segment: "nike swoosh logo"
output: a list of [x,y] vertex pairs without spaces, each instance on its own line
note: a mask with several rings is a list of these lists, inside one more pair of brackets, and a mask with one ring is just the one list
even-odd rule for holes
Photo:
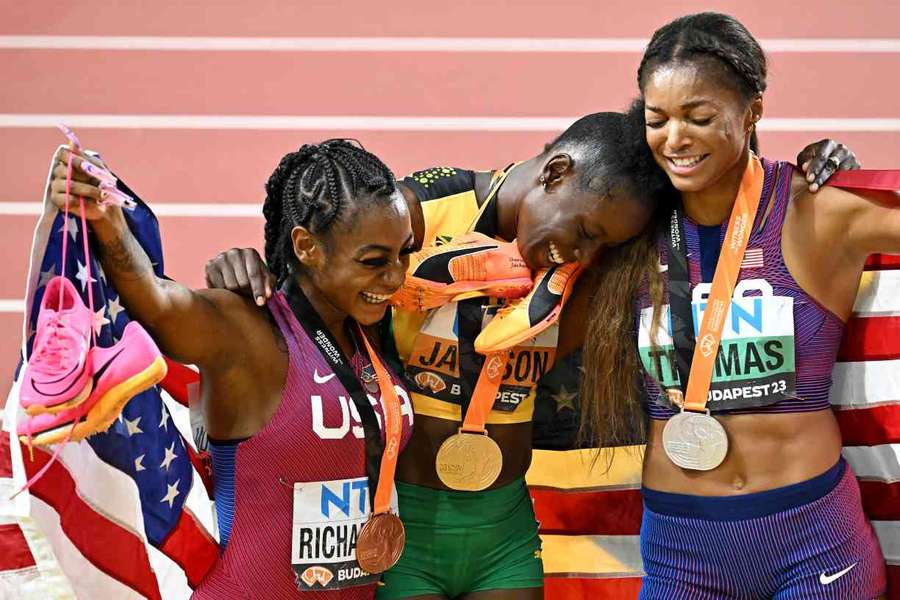
[[848,567],[831,575],[827,575],[824,571],[819,575],[819,580],[822,585],[828,585],[830,584],[847,573],[856,566],[857,562]]
[[115,359],[124,352],[124,348],[116,353],[107,360],[100,368],[96,370],[93,376],[93,382],[96,388],[97,384],[106,371]]
[[313,378],[316,384],[322,384],[327,382],[332,379],[336,375],[333,373],[329,374],[326,376],[320,376],[315,368]]
[[51,385],[60,381],[72,375],[77,370],[79,370],[78,375],[74,377],[68,386],[64,389],[54,394],[43,391],[33,379],[31,382],[32,388],[39,393],[46,396],[53,395],[62,395],[68,392],[78,380],[83,372],[87,367],[87,360],[85,360],[80,367],[76,365],[65,375],[55,380],[44,382],[40,382],[40,385]]

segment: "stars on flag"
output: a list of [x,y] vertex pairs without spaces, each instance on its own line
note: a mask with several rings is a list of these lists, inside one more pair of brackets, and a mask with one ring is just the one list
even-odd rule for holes
[[146,470],[142,463],[144,458],[145,454],[140,454],[142,455],[137,456],[134,461],[135,471],[138,472]]
[[551,397],[556,404],[557,412],[567,409],[575,411],[576,409],[574,401],[577,397],[577,393],[569,392],[564,385],[560,385],[560,389],[558,393],[551,395]]
[[41,271],[39,280],[37,288],[40,288],[44,286],[53,278],[57,276],[55,264],[47,271]]
[[[79,228],[78,219],[71,217],[68,220],[68,231],[71,238],[73,242],[77,242],[77,236],[80,230]],[[65,221],[58,231],[58,233],[63,233],[66,229],[66,224]]]
[[166,408],[163,403],[161,406],[161,420],[159,424],[159,427],[167,431],[168,419],[169,421],[169,415]]
[[176,480],[174,484],[167,484],[167,492],[160,502],[163,503],[168,503],[171,510],[175,499],[179,494],[178,485],[180,483],[180,479]]
[[[75,277],[81,284],[81,291],[85,292],[88,279],[88,274],[86,265],[81,263],[80,261],[77,261],[78,271]],[[90,283],[96,283],[96,279],[90,276]]]
[[119,296],[111,299],[107,302],[107,307],[110,317],[112,323],[115,324],[119,314],[125,310],[121,305]]
[[93,313],[93,317],[92,319],[94,332],[96,336],[99,336],[103,327],[111,322],[105,315],[105,310],[103,306]]
[[177,455],[174,451],[175,442],[173,440],[172,445],[165,449],[165,455],[163,460],[161,464],[160,463],[160,468],[167,471],[171,463],[177,456]]
[[129,437],[140,433],[144,433],[142,429],[139,427],[139,423],[142,417],[139,416],[132,420],[125,418],[124,419]]

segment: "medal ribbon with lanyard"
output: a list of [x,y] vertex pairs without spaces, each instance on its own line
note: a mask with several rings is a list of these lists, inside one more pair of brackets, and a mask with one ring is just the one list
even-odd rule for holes
[[[461,491],[480,491],[488,488],[497,480],[502,469],[503,457],[499,446],[488,434],[485,424],[494,404],[509,358],[509,350],[503,350],[486,356],[470,400],[463,399],[461,409],[464,414],[464,420],[457,433],[446,439],[441,445],[436,455],[435,466],[439,479],[449,488]],[[502,183],[516,165],[512,165],[493,178],[490,190],[470,230],[475,229],[494,199]]]
[[[663,446],[668,457],[679,467],[694,470],[711,470],[722,464],[728,449],[727,435],[722,425],[708,412],[707,401],[715,362],[738,276],[760,200],[765,173],[758,158],[751,153],[735,201],[698,333],[699,343],[694,344],[690,285],[687,274],[687,261],[682,216],[677,208],[673,213],[669,234],[670,281],[670,303],[672,316],[673,342],[676,347],[676,360],[682,384],[686,388],[680,412],[667,421],[663,431]],[[680,391],[669,389],[670,398],[679,399]]]
[[[758,158],[751,154],[748,165],[744,173],[729,223],[721,256],[718,262],[699,333],[700,346],[695,345],[691,307],[691,292],[688,272],[682,216],[678,210],[673,211],[668,240],[670,302],[672,321],[672,336],[676,351],[676,364],[685,394],[674,388],[667,389],[668,396],[683,409],[666,423],[663,433],[663,446],[668,457],[679,467],[695,470],[712,470],[722,463],[727,453],[728,442],[725,430],[709,413],[706,404],[716,356],[737,278],[761,195],[764,173]],[[835,172],[826,185],[856,190],[900,191],[900,170],[856,170]]]
[[356,544],[356,558],[361,568],[370,573],[380,573],[394,565],[402,553],[405,542],[405,532],[401,520],[389,510],[402,434],[401,404],[389,374],[358,323],[351,336],[358,335],[362,340],[375,373],[382,399],[385,422],[385,444],[381,440],[381,434],[373,407],[343,353],[320,317],[293,279],[289,279],[284,286],[285,294],[292,309],[307,335],[316,345],[352,399],[359,413],[365,436],[366,468],[373,511],[363,527]]

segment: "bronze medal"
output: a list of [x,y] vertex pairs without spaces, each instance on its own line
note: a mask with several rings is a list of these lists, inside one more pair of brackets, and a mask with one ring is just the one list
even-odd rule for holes
[[461,431],[446,439],[442,444],[436,456],[435,467],[440,480],[449,488],[460,491],[481,491],[492,485],[500,475],[503,462],[502,452],[496,442],[485,433],[472,433]]
[[392,567],[400,559],[405,543],[405,531],[401,520],[395,515],[389,512],[372,515],[362,528],[356,544],[356,558],[361,568],[369,573],[381,573]]
[[665,452],[672,462],[681,468],[705,471],[715,469],[723,462],[728,450],[728,438],[723,426],[713,417],[705,413],[683,411],[667,421],[663,431],[662,439]]

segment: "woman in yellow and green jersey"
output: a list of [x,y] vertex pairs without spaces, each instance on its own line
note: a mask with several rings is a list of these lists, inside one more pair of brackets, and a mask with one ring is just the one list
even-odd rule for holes
[[[403,364],[417,422],[405,457],[398,466],[397,489],[408,542],[400,561],[385,577],[377,598],[481,596],[477,592],[511,591],[501,597],[542,598],[543,574],[537,525],[524,477],[531,460],[532,421],[537,383],[552,367],[559,354],[570,351],[578,342],[569,334],[567,347],[559,347],[559,324],[553,325],[510,349],[507,363],[486,423],[488,434],[502,449],[502,469],[497,480],[484,491],[450,490],[441,480],[434,465],[440,445],[459,430],[466,402],[473,394],[486,358],[475,351],[474,341],[502,305],[496,298],[483,297],[452,302],[426,313],[394,310],[392,336]],[[558,262],[591,263],[603,247],[621,243],[641,232],[663,185],[644,187],[641,194],[632,178],[642,165],[620,149],[624,119],[616,113],[588,115],[570,128],[541,155],[495,173],[440,168],[417,172],[402,180],[404,194],[417,211],[412,212],[417,239],[426,247],[443,243],[472,231],[503,240],[517,239],[521,255],[533,270],[553,269]],[[540,304],[540,297],[521,306]]]

